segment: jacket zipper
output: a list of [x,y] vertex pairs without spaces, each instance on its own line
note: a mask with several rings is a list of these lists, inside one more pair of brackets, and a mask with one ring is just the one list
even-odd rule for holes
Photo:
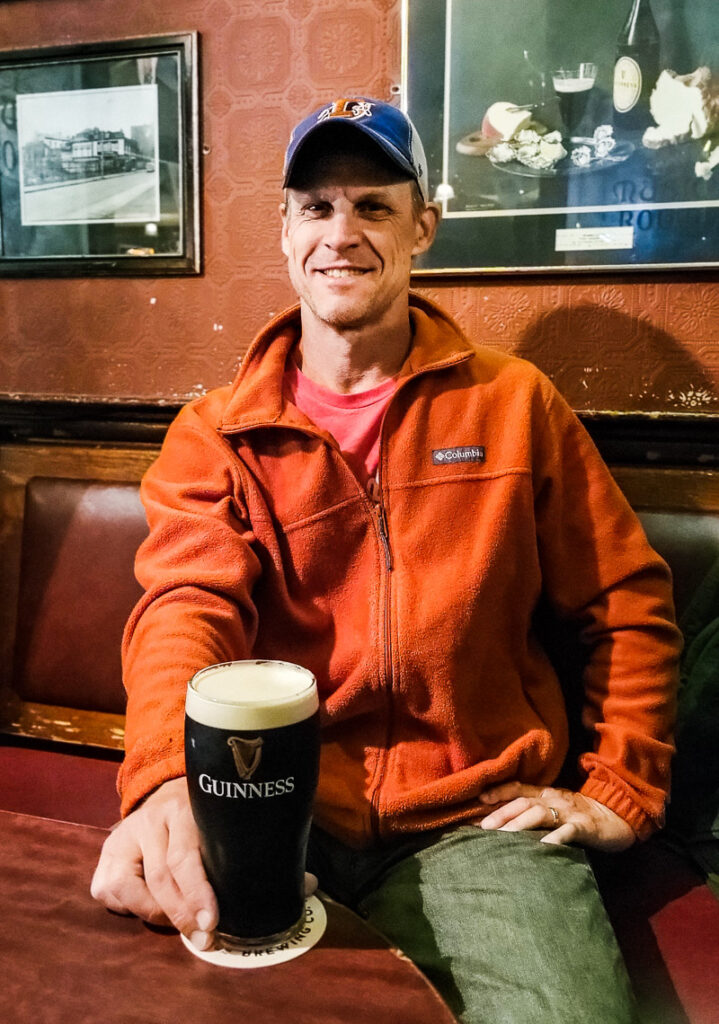
[[[380,492],[379,496],[370,498],[374,507],[378,533],[383,552],[386,574],[382,615],[383,625],[383,673],[385,685],[386,709],[386,728],[383,747],[378,754],[378,762],[387,756],[392,728],[393,663],[391,631],[391,574],[393,570],[393,560],[389,537],[386,509]],[[380,831],[379,795],[381,786],[381,774],[380,779],[376,785],[370,799],[370,821],[372,833],[379,839]]]
[[[382,611],[384,640],[383,644],[384,674],[387,709],[387,721],[384,742],[384,751],[388,750],[392,727],[393,663],[391,633],[391,591],[390,584],[393,562],[386,511],[379,487],[370,494],[355,477],[358,487],[364,494],[374,514],[378,534],[383,553],[386,576],[383,613]],[[379,783],[375,788],[370,799],[370,824],[372,833],[379,839],[380,832],[379,791],[381,787]],[[314,437],[321,436],[315,429],[297,428],[303,433]],[[331,446],[339,453],[339,446],[334,442]],[[378,759],[383,755],[380,751]]]

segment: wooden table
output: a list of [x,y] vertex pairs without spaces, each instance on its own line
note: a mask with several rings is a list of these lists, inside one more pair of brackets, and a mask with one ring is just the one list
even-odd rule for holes
[[252,1024],[453,1024],[456,1020],[424,976],[352,912],[328,900],[328,928],[317,946],[291,962],[255,970],[229,970],[206,964],[187,951],[174,931],[149,927],[137,919],[110,914],[90,897],[89,884],[106,832],[100,829],[0,810],[0,847],[4,869],[0,873],[0,960],[4,966],[0,992],[0,1020],[12,1024],[218,1024],[240,1021]]

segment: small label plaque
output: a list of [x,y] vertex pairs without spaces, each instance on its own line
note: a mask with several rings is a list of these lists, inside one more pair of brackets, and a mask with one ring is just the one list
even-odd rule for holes
[[632,249],[634,245],[634,226],[624,227],[592,227],[568,229],[557,229],[555,235],[555,251],[580,251],[595,250]]

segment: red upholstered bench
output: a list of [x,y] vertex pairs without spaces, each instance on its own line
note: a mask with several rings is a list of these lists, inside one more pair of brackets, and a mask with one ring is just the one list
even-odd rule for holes
[[719,1019],[719,902],[705,883],[703,876],[689,861],[672,850],[658,836],[619,855],[594,858],[599,885],[622,950],[642,1013],[642,1024],[716,1024]]
[[11,446],[0,449],[0,506],[4,528],[0,537],[0,572],[2,576],[0,746],[0,804],[1,808],[108,827],[120,816],[115,780],[123,746],[125,696],[121,681],[120,642],[125,621],[141,592],[133,573],[134,553],[148,530],[139,497],[139,477],[155,455],[154,450],[129,451],[57,446]]
[[123,625],[142,592],[133,575],[134,554],[148,530],[136,483],[33,477],[27,484],[23,532],[13,677],[15,689],[24,702],[64,706],[123,716],[126,698],[121,681],[120,647]]
[[[136,483],[34,477],[27,482],[13,667],[13,689],[18,698],[17,729],[63,741],[80,749],[81,753],[14,746],[0,748],[3,808],[109,827],[119,816],[119,801],[114,784],[122,745],[125,696],[121,682],[120,643],[124,623],[141,592],[132,572],[134,553],[148,531]],[[107,744],[100,757],[87,748]]]

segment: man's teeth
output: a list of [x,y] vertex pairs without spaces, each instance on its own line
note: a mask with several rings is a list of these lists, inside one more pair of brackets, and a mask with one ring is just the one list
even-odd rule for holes
[[360,268],[331,268],[321,271],[327,276],[337,278],[362,275],[365,271]]

